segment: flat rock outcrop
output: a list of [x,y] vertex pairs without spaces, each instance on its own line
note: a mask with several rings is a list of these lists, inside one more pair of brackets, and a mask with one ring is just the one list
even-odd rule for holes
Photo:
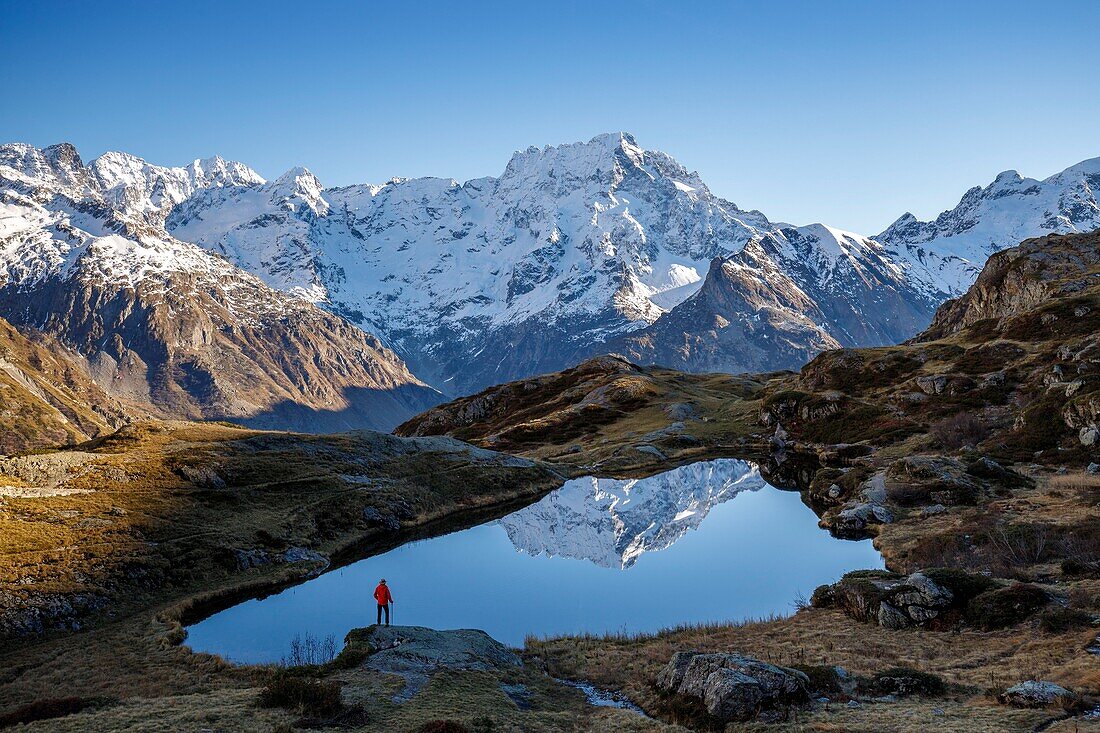
[[416,626],[373,626],[363,629],[351,630],[345,640],[347,648],[361,650],[369,654],[364,664],[369,669],[402,677],[405,681],[405,688],[393,698],[399,704],[410,699],[440,670],[490,671],[507,669],[521,666],[521,660],[516,654],[481,630],[466,629],[442,631]]

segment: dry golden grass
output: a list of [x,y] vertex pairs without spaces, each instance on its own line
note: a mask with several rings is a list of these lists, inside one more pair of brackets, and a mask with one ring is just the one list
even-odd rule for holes
[[[836,704],[827,712],[821,710],[803,714],[801,722],[779,730],[820,730],[905,731],[933,725],[938,730],[1020,730],[1052,717],[1048,711],[1017,711],[993,704],[981,695],[988,688],[1002,688],[1026,679],[1047,679],[1087,694],[1100,694],[1100,673],[1096,657],[1083,650],[1096,637],[1096,629],[1057,635],[1039,634],[1030,626],[990,633],[971,631],[956,633],[920,630],[894,631],[854,621],[837,610],[807,609],[787,619],[739,625],[710,626],[673,631],[651,636],[530,640],[525,654],[544,662],[553,676],[588,680],[606,689],[623,691],[645,708],[655,709],[659,703],[651,685],[657,674],[677,650],[738,651],[778,664],[841,665],[854,674],[867,676],[890,667],[906,666],[934,673],[962,689],[943,700],[910,700],[849,710]],[[933,706],[946,710],[944,717],[931,713]]]

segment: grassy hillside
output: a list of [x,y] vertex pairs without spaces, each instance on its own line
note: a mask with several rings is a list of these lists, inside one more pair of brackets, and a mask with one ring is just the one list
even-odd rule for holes
[[88,376],[78,358],[51,339],[42,335],[26,336],[0,318],[0,423],[5,427],[0,433],[0,455],[19,452],[30,448],[79,442],[111,431],[125,422],[128,413],[122,405],[104,393]]

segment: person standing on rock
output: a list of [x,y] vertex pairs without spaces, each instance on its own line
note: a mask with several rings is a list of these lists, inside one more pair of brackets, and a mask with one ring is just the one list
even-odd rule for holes
[[374,597],[377,603],[377,625],[382,625],[383,612],[385,612],[385,625],[390,626],[390,604],[394,603],[392,595],[385,579],[383,577],[380,581],[374,592]]

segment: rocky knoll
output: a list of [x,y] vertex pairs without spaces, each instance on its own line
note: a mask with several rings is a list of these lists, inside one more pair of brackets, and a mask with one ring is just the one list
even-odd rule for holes
[[736,653],[719,653],[677,652],[657,678],[657,686],[669,694],[676,695],[701,703],[712,720],[720,724],[782,716],[787,706],[805,704],[809,698],[809,678],[803,672],[778,666]]
[[[593,358],[565,371],[499,385],[426,411],[397,427],[394,434],[408,436],[449,435],[486,447],[520,453],[528,451],[545,457],[566,453],[561,462],[581,462],[612,458],[606,454],[621,451],[624,463],[641,459],[654,463],[653,454],[636,448],[649,443],[659,443],[665,454],[702,444],[692,435],[704,424],[703,415],[719,408],[738,409],[746,397],[757,394],[767,376],[693,375],[656,367],[641,367],[616,354]],[[604,428],[614,437],[621,421],[630,421],[634,431],[626,445],[593,439]]]
[[839,608],[856,620],[875,623],[889,630],[920,626],[942,629],[964,624],[987,630],[1006,627],[1020,622],[1038,611],[1050,601],[1050,596],[1037,586],[1020,583],[1001,583],[983,575],[950,568],[933,568],[905,575],[879,570],[853,571],[834,584],[822,586],[815,591],[812,600],[813,606],[821,608]]

